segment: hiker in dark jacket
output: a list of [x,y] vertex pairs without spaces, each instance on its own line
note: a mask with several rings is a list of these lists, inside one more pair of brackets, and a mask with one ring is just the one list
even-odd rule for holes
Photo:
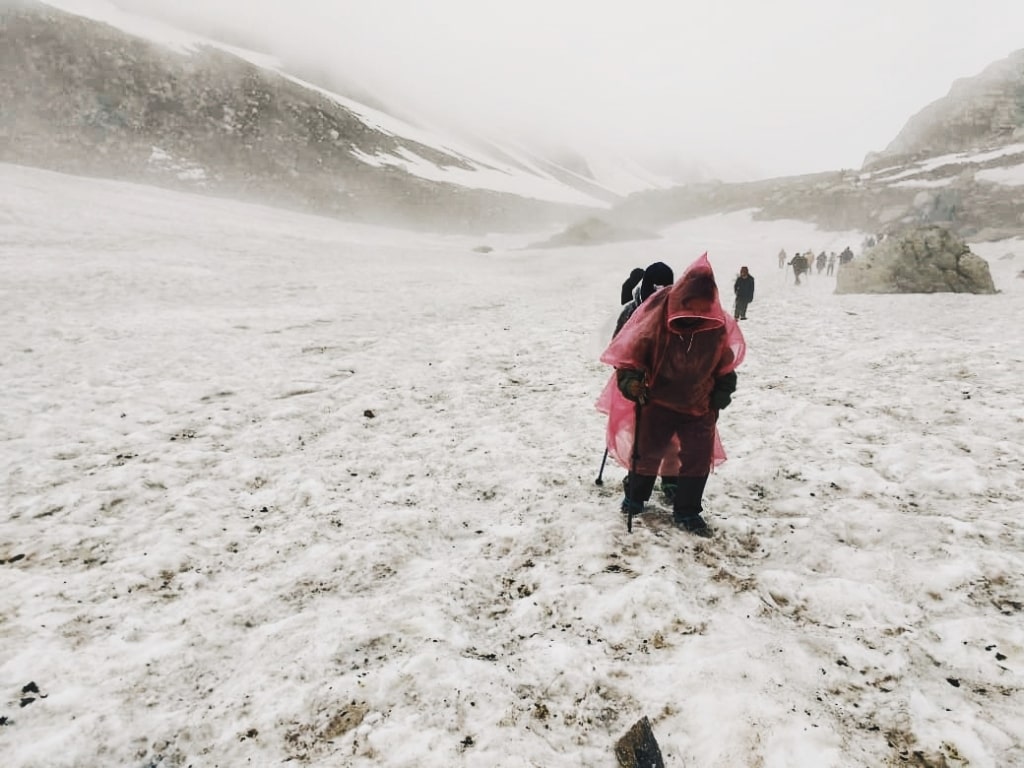
[[806,272],[809,272],[809,263],[807,259],[804,255],[797,253],[789,263],[793,270],[795,281],[795,285],[800,285],[800,276]]
[[[634,284],[632,299],[623,308],[617,321],[613,337],[617,335],[639,306],[661,287],[671,286],[674,282],[674,274],[672,268],[661,262],[656,262],[648,266],[646,270],[640,270],[641,276]],[[662,491],[668,503],[672,503],[677,486],[678,463],[674,459],[670,459],[662,465],[659,475],[662,481]],[[632,272],[627,283],[634,279]],[[624,484],[628,491],[628,477]]]
[[734,311],[734,316],[736,320],[746,319],[746,313],[747,307],[754,299],[755,281],[753,277],[749,274],[748,267],[742,266],[739,274],[734,283],[735,304]]
[[642,281],[644,274],[644,270],[639,268],[634,268],[627,279],[622,285],[620,305],[624,305],[630,302],[633,298],[633,294],[635,289]]
[[[661,262],[655,262],[642,271],[642,277],[634,287],[632,299],[622,308],[612,337],[616,336],[638,307],[659,288],[672,285],[674,281],[674,273],[669,266]],[[623,290],[633,278],[632,272],[630,278],[624,283]]]

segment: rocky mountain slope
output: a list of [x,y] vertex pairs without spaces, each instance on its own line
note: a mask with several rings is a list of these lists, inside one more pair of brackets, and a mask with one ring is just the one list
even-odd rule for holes
[[653,191],[635,194],[606,214],[606,220],[624,226],[659,229],[681,220],[707,214],[755,208],[757,218],[807,220],[829,229],[857,229],[869,233],[887,233],[919,225],[938,224],[969,240],[995,240],[1024,235],[1024,142],[980,151],[937,156],[872,171],[842,171],[737,184],[690,185],[667,191]]
[[918,112],[885,150],[868,156],[861,170],[840,171],[735,184],[710,183],[636,193],[603,217],[614,226],[659,229],[677,221],[711,213],[755,208],[758,218],[808,220],[830,229],[857,229],[869,233],[886,233],[921,225],[940,225],[970,240],[993,240],[1024,235],[1024,49],[988,67],[976,77],[958,80],[948,95]]
[[875,169],[944,154],[975,151],[981,148],[1024,142],[1024,50],[1020,50],[991,64],[976,76],[955,81],[948,95],[927,106],[911,118],[897,136],[883,151],[868,155],[864,165],[865,169]]
[[541,168],[511,151],[498,157],[462,147],[277,70],[268,58],[162,28],[159,35],[149,34],[157,27],[136,18],[114,24],[61,10],[57,5],[20,0],[0,10],[0,161],[229,196],[361,220],[462,231],[505,229],[562,222],[606,206],[619,195],[567,170]]
[[353,219],[442,230],[483,231],[566,227],[569,241],[584,231],[586,242],[650,235],[670,223],[702,214],[751,208],[761,217],[804,219],[831,228],[883,233],[919,224],[938,224],[974,241],[1024,235],[1024,49],[953,85],[948,95],[916,114],[885,150],[869,155],[861,169],[740,183],[703,182],[670,187],[670,181],[619,163],[612,172],[598,173],[582,158],[543,156],[525,148],[444,138],[296,77],[270,58],[170,28],[152,20],[83,15],[86,2],[71,5],[75,13],[62,11],[67,0],[6,0],[0,14],[0,161],[229,196]]

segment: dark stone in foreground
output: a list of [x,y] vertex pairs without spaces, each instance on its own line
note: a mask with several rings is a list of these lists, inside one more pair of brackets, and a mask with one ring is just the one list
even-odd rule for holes
[[619,765],[623,768],[664,768],[664,763],[660,749],[652,731],[648,717],[644,716],[616,743],[615,752]]

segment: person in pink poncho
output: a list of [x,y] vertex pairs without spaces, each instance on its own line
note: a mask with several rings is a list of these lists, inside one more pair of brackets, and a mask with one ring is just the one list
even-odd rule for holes
[[717,431],[718,412],[729,405],[738,380],[735,371],[745,356],[745,341],[737,323],[721,306],[713,271],[705,253],[671,286],[660,289],[641,304],[599,358],[616,369],[598,401],[598,409],[608,414],[607,445],[610,456],[630,470],[622,512],[640,513],[651,496],[659,470],[664,466],[679,466],[673,505],[673,520],[678,527],[707,538],[713,533],[701,515],[704,489],[711,470],[726,459]]

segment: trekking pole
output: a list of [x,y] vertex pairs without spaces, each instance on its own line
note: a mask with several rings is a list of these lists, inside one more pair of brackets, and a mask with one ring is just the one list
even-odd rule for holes
[[602,459],[598,475],[594,483],[599,486],[603,486],[603,481],[602,477],[604,468],[608,457],[608,449],[606,448]]
[[627,500],[627,532],[632,533],[633,501],[631,494],[635,491],[636,485],[636,470],[639,457],[639,429],[641,410],[641,402],[638,400],[635,407],[635,419],[629,483],[626,496]]

